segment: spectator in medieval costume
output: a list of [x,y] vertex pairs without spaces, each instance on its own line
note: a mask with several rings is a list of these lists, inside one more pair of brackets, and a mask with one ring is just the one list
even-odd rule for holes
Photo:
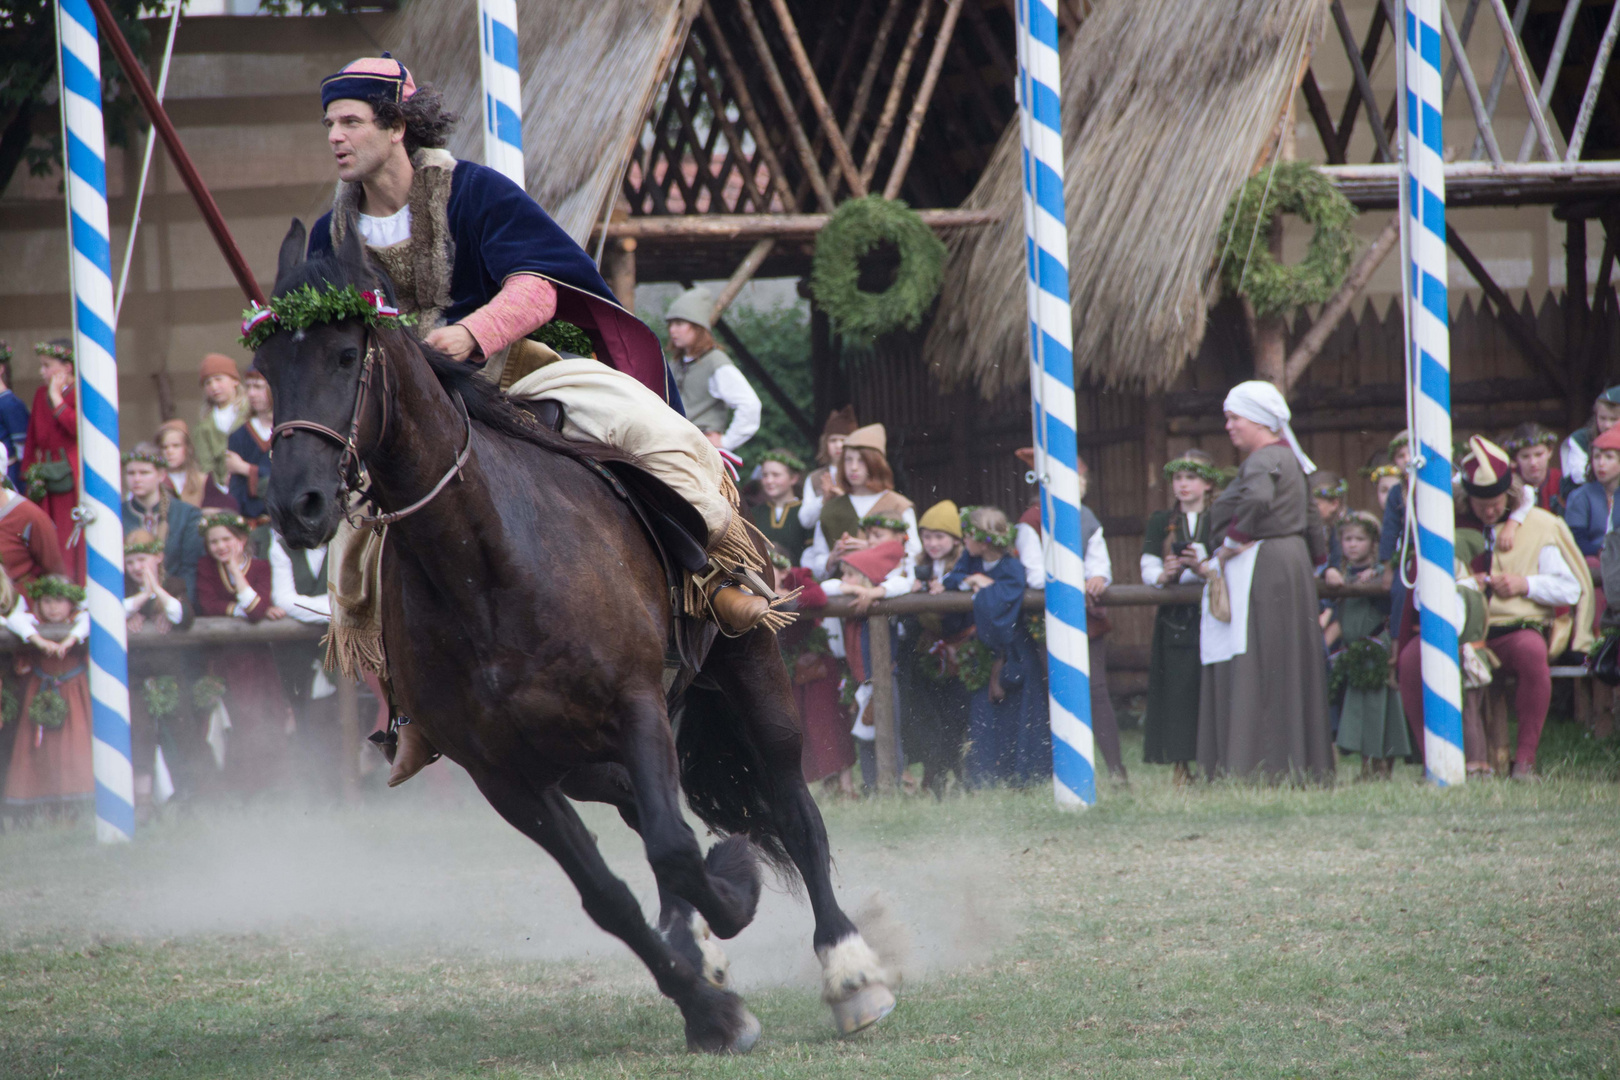
[[[1402,471],[1392,463],[1385,462],[1363,470],[1364,474],[1375,486],[1375,494],[1381,523],[1387,510],[1389,496],[1394,489],[1400,486],[1402,478]],[[1379,532],[1382,539],[1382,525]]]
[[204,542],[199,529],[202,519],[201,510],[176,498],[166,481],[164,456],[153,443],[142,442],[124,456],[124,477],[127,496],[122,506],[122,521],[126,534],[142,528],[164,544],[164,573],[184,581],[188,601],[195,604],[197,596],[198,567],[205,554]]
[[825,499],[844,494],[838,483],[838,467],[841,461],[845,439],[859,428],[853,405],[847,405],[828,414],[819,441],[816,462],[818,467],[804,478],[800,511],[800,521],[808,533],[812,533],[819,519]]
[[[272,648],[285,695],[293,710],[296,727],[294,742],[299,750],[300,770],[325,797],[337,796],[344,750],[337,710],[337,686],[326,674],[324,642],[317,640],[279,642]],[[295,621],[324,629],[330,625],[331,603],[327,585],[328,549],[290,550],[279,536],[273,535],[268,557],[271,571],[271,603]]]
[[850,721],[840,700],[839,683],[843,664],[833,651],[821,618],[813,614],[827,605],[827,595],[808,569],[792,565],[786,552],[779,550],[772,552],[777,591],[787,594],[799,590],[796,603],[801,617],[778,633],[778,641],[791,680],[802,728],[802,773],[807,783],[822,782],[825,793],[836,791],[848,797],[854,797],[853,772],[856,756],[850,729]]
[[1326,561],[1326,547],[1305,478],[1316,470],[1289,427],[1290,411],[1280,392],[1270,383],[1255,380],[1237,384],[1225,398],[1226,430],[1243,459],[1237,476],[1209,508],[1214,559],[1223,578],[1230,606],[1227,620],[1207,602],[1199,632],[1203,670],[1200,690],[1199,763],[1203,776],[1331,782],[1336,767],[1329,727],[1323,639],[1317,616],[1315,568]]
[[[1197,758],[1197,727],[1201,670],[1199,659],[1199,607],[1195,604],[1159,604],[1154,621],[1143,744],[1144,764],[1172,764],[1174,784],[1181,787],[1191,779],[1190,764]],[[1159,587],[1201,582],[1196,568],[1210,556],[1209,504],[1222,477],[1209,454],[1194,448],[1163,466],[1175,502],[1172,508],[1152,512],[1145,526],[1140,566],[1141,582]]]
[[1591,444],[1596,437],[1620,423],[1620,384],[1606,389],[1595,399],[1589,421],[1570,435],[1562,444],[1559,462],[1562,474],[1572,485],[1579,485],[1589,479],[1587,471]]
[[[196,427],[188,430],[188,436],[194,447],[193,466],[205,474],[222,491],[226,489],[229,479],[226,462],[229,437],[245,423],[251,412],[235,361],[222,354],[210,353],[201,361],[199,378],[203,398]],[[193,505],[203,505],[187,497]]]
[[[1342,751],[1362,755],[1362,779],[1390,779],[1395,758],[1405,759],[1412,750],[1398,692],[1389,685],[1390,649],[1388,599],[1381,597],[1346,597],[1333,604],[1333,620],[1327,631],[1336,648],[1331,684],[1342,701],[1335,742]],[[1376,547],[1381,521],[1369,514],[1354,512],[1344,515],[1340,522],[1343,579],[1350,584],[1379,580],[1383,568],[1376,562]]]
[[[923,613],[902,620],[912,659],[901,664],[901,699],[906,711],[903,724],[913,757],[924,765],[923,786],[939,797],[953,771],[964,785],[963,748],[967,738],[970,694],[960,679],[959,652],[974,634],[970,615]],[[918,531],[923,550],[915,560],[914,591],[943,594],[945,577],[952,572],[964,552],[960,510],[952,500],[944,500],[929,508],[918,520]]]
[[[9,487],[0,487],[0,565],[17,588],[23,588],[37,578],[49,574],[62,574],[64,570],[62,549],[52,520],[39,506]],[[4,462],[5,447],[0,446],[0,463]]]
[[1620,425],[1598,436],[1589,446],[1588,475],[1592,478],[1577,487],[1569,496],[1563,516],[1579,548],[1595,572],[1604,539],[1620,520],[1620,514],[1617,510],[1615,492],[1620,486]]
[[153,438],[164,458],[164,482],[173,495],[181,501],[202,511],[215,510],[240,511],[237,502],[201,463],[187,423],[179,418],[161,423]]
[[74,543],[73,511],[78,503],[78,444],[75,374],[72,346],[65,338],[35,345],[43,385],[36,391],[28,425],[22,468],[27,496],[40,504],[55,526],[67,575],[80,584],[84,581],[87,550],[82,542]]
[[1566,501],[1575,488],[1583,482],[1584,477],[1566,477],[1554,457],[1560,443],[1556,434],[1538,423],[1526,422],[1517,426],[1502,445],[1513,461],[1513,468],[1527,487],[1536,489],[1536,505],[1557,516],[1564,516]]
[[665,314],[670,342],[670,375],[679,391],[687,416],[716,447],[735,456],[759,429],[762,407],[759,397],[729,356],[717,347],[711,332],[714,298],[706,288],[700,286],[682,293],[670,305]]
[[13,391],[12,354],[9,344],[0,339],[0,447],[7,455],[4,473],[14,490],[23,491],[21,463],[24,458],[30,414],[28,408]]
[[1319,470],[1307,479],[1315,511],[1327,541],[1328,561],[1319,571],[1327,582],[1340,585],[1343,580],[1341,570],[1343,560],[1339,537],[1339,526],[1346,510],[1345,502],[1348,490],[1347,482],[1336,473],[1329,470]]
[[228,437],[225,465],[229,478],[229,491],[243,517],[256,529],[268,523],[264,497],[269,485],[273,423],[273,403],[270,388],[262,373],[250,367],[244,378],[243,383],[250,414],[246,422]]
[[[1107,679],[1107,637],[1112,625],[1107,611],[1099,602],[1103,592],[1112,582],[1111,558],[1100,521],[1084,501],[1088,489],[1089,469],[1083,458],[1075,459],[1080,482],[1082,562],[1086,600],[1090,699],[1095,743],[1111,778],[1120,783],[1128,783],[1128,773],[1122,759],[1118,724]],[[1045,564],[1038,486],[1031,491],[1031,503],[1018,520],[1015,536],[1016,552],[1024,569],[1028,589],[1045,589],[1048,576]],[[1027,707],[1046,709],[1044,645],[1039,650],[1043,662],[1031,674],[1042,682],[1040,694],[1026,697]],[[1014,453],[1033,470],[1034,448],[1022,448]]]
[[[258,794],[277,786],[284,779],[289,753],[288,722],[290,714],[269,644],[224,646],[209,656],[209,674],[223,681],[229,728],[227,738],[221,735],[218,722],[211,718],[208,741],[222,748],[222,767],[228,788],[239,794]],[[253,557],[248,547],[250,531],[241,515],[221,510],[203,519],[200,529],[209,552],[197,580],[197,613],[202,616],[240,618],[251,624],[284,618],[287,613],[273,602],[273,578],[268,561]]]
[[799,521],[800,499],[794,491],[804,472],[804,462],[786,449],[776,448],[768,451],[762,457],[759,468],[759,484],[764,500],[752,509],[750,516],[755,525],[770,542],[780,548],[796,563],[810,541],[810,533]]
[[[1565,522],[1532,505],[1519,525],[1512,551],[1504,551],[1494,540],[1508,518],[1509,507],[1524,500],[1523,485],[1503,448],[1475,435],[1461,464],[1461,483],[1457,498],[1458,527],[1477,530],[1486,542],[1468,567],[1487,602],[1486,646],[1502,668],[1516,675],[1515,709],[1520,727],[1511,776],[1522,780],[1534,778],[1536,755],[1551,695],[1550,659],[1571,650],[1584,653],[1592,641],[1593,594],[1590,571]],[[1421,744],[1423,690],[1417,618],[1411,616],[1402,631],[1399,674],[1403,702],[1414,741]]]
[[[135,802],[138,814],[150,806],[156,786],[162,799],[164,783],[175,785],[177,769],[182,783],[189,788],[185,743],[189,741],[191,710],[180,692],[182,665],[177,665],[172,650],[138,650],[129,654],[129,693]],[[195,617],[183,580],[166,573],[163,565],[164,543],[144,529],[134,529],[125,535],[125,608],[128,633],[166,633],[189,630]]]
[[[19,673],[24,675],[17,726],[5,784],[6,807],[29,812],[67,812],[94,799],[91,706],[87,674],[90,619],[84,605],[85,589],[57,574],[38,578],[27,587],[28,604],[17,598],[9,582],[0,591],[0,606],[7,610],[5,626],[26,644],[16,657]],[[41,633],[42,624],[67,625],[68,635],[54,642]]]
[[893,473],[886,457],[886,430],[881,423],[859,428],[846,438],[838,470],[838,483],[845,493],[828,498],[824,503],[810,545],[801,561],[821,578],[827,577],[829,561],[869,545],[862,537],[861,518],[874,514],[891,516],[904,522],[907,530],[906,557],[913,560],[922,548],[916,533],[916,519],[913,502],[893,490]]

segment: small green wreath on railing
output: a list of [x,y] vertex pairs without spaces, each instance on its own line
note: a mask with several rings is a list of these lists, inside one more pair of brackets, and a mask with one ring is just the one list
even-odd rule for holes
[[[838,332],[850,337],[869,339],[900,329],[917,330],[941,289],[946,248],[928,225],[905,202],[875,195],[843,202],[817,236],[811,276],[811,292]],[[879,294],[859,288],[860,259],[885,241],[894,245],[899,251],[899,265],[893,285]]]
[[[1228,291],[1248,298],[1258,316],[1278,316],[1299,306],[1327,302],[1342,285],[1350,267],[1356,244],[1352,224],[1358,212],[1328,179],[1309,162],[1285,162],[1250,178],[1227,209],[1218,238],[1218,249],[1225,253],[1221,268],[1223,283]],[[1266,241],[1270,225],[1278,213],[1293,213],[1316,228],[1301,263],[1291,266],[1276,261]],[[1257,221],[1264,202],[1265,219]]]

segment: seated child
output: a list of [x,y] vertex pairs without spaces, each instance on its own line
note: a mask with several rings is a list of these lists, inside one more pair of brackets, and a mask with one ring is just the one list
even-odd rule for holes
[[[5,803],[10,807],[59,812],[94,799],[91,708],[87,677],[89,614],[83,607],[85,590],[57,574],[38,578],[26,588],[33,610],[16,596],[8,580],[0,590],[0,605],[9,609],[4,624],[27,645],[15,656],[16,671],[27,678],[22,687],[14,746],[5,786]],[[41,623],[70,624],[70,634],[57,643],[40,633]]]
[[[1411,745],[1398,691],[1389,685],[1390,645],[1388,630],[1389,603],[1386,597],[1349,597],[1336,602],[1330,631],[1341,646],[1335,656],[1331,692],[1342,701],[1336,744],[1345,752],[1363,755],[1363,778],[1389,779],[1394,759],[1409,756]],[[1381,580],[1382,570],[1375,558],[1380,523],[1372,515],[1355,512],[1345,515],[1339,527],[1344,562],[1343,573],[1348,583]]]

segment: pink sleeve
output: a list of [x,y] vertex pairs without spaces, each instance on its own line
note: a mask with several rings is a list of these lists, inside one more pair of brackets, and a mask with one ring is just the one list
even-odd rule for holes
[[460,324],[471,333],[484,356],[488,357],[549,322],[557,311],[557,296],[555,287],[546,279],[526,274],[517,274],[508,278],[501,289],[491,301],[461,320]]

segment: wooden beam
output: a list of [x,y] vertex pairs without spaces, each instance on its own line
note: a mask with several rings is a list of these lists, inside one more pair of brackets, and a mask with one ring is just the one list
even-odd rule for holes
[[1306,100],[1307,107],[1325,151],[1329,164],[1343,164],[1346,160],[1339,146],[1337,134],[1325,100],[1311,70],[1307,69],[1301,88]]
[[[642,240],[672,242],[682,241],[703,242],[719,240],[810,239],[830,220],[831,214],[689,214],[661,216],[639,216],[607,223],[605,232],[609,239],[632,237]],[[1000,212],[984,209],[918,210],[923,221],[935,229],[972,228],[993,224],[1000,219]]]
[[[815,71],[806,52],[785,0],[769,0],[776,14],[791,56],[798,70],[811,103],[840,168],[856,197],[862,197],[867,193],[847,144],[842,136]],[[751,9],[751,0],[740,0],[739,7],[748,9],[747,19],[751,28],[757,25]]]
[[[740,164],[740,173],[745,194],[758,212],[771,213],[770,201],[757,187],[753,165],[744,154],[742,135],[727,115],[726,102],[708,71],[707,59],[692,50],[694,72],[699,87],[709,102],[715,121],[721,129]],[[785,182],[779,192],[787,190]],[[689,39],[688,50],[693,49]],[[771,170],[774,176],[777,170]]]
[[1478,283],[1491,301],[1499,321],[1527,359],[1550,380],[1566,398],[1571,394],[1567,375],[1547,348],[1536,335],[1534,327],[1527,324],[1504,291],[1495,281],[1455,230],[1447,224],[1447,243]]
[[845,142],[852,147],[869,102],[873,87],[904,0],[889,0],[872,43],[872,48],[862,72],[843,131]]
[[711,324],[720,318],[725,311],[735,299],[747,282],[752,279],[776,245],[776,240],[768,238],[758,241],[734,272],[715,302],[711,315]]
[[893,661],[891,652],[890,618],[880,615],[867,618],[865,627],[868,637],[872,670],[873,690],[869,703],[872,725],[876,731],[874,748],[877,770],[876,785],[880,793],[892,795],[898,790],[903,763],[898,759],[895,735],[896,724]]
[[712,8],[712,0],[706,0],[701,12],[708,33],[706,44],[714,50],[745,125],[754,140],[771,176],[771,184],[787,211],[791,213],[799,208],[792,189],[787,182],[786,174],[770,140],[767,129],[754,103],[747,86],[747,80],[728,44]]
[[947,0],[947,5],[925,73],[912,107],[898,153],[883,193],[886,199],[896,198],[904,181],[915,147],[924,116],[930,104],[943,62],[961,10],[963,0]]
[[1566,239],[1565,265],[1566,287],[1563,306],[1564,322],[1564,367],[1570,372],[1573,391],[1570,398],[1571,428],[1579,427],[1585,418],[1586,403],[1603,388],[1595,384],[1589,350],[1586,346],[1588,329],[1590,323],[1587,299],[1587,263],[1586,218],[1571,218],[1565,221]]
[[[1486,114],[1493,119],[1508,66],[1508,50],[1505,44],[1500,51],[1493,73],[1491,85],[1486,95]],[[1528,12],[1530,0],[1518,0],[1512,22],[1515,34],[1521,29]],[[1470,155],[1470,160],[1478,160],[1484,152],[1482,140],[1477,137]]]
[[[1465,48],[1469,41],[1474,22],[1481,0],[1469,0],[1460,28],[1460,39]],[[1454,53],[1454,58],[1447,66],[1443,79],[1442,102],[1448,98],[1460,69]]]
[[1536,91],[1531,82],[1531,73],[1522,51],[1520,40],[1502,0],[1488,0],[1504,37],[1511,68],[1523,94],[1530,119],[1548,161],[1560,161]]
[[1579,159],[1590,123],[1596,107],[1598,97],[1620,28],[1620,3],[1616,3],[1611,9],[1610,17],[1589,77],[1575,125],[1572,131],[1565,160],[1572,162]]
[[1399,239],[1400,217],[1397,213],[1351,269],[1339,290],[1324,306],[1319,316],[1285,362],[1283,391],[1285,398],[1317,356],[1352,304]]
[[862,163],[861,176],[864,183],[870,183],[897,113],[901,97],[934,0],[921,0],[895,69],[880,117]]
[[[1340,0],[1332,0],[1331,12],[1352,67],[1356,92],[1367,115],[1379,156],[1377,160],[1392,162],[1396,160],[1387,137],[1380,112],[1361,53],[1357,51],[1353,32]],[[1341,135],[1341,151],[1347,149],[1351,129],[1346,126]],[[1382,17],[1382,7],[1375,8],[1373,17],[1375,25]],[[1380,39],[1374,39],[1374,51],[1376,55],[1377,44]]]
[[824,210],[831,212],[834,202],[830,189],[813,151],[773,55],[752,7],[752,0],[738,0],[737,9],[747,30],[756,58],[777,102],[782,119],[808,179]]
[[[1549,58],[1545,67],[1538,99],[1543,110],[1548,107],[1559,77],[1566,54],[1568,41],[1578,13],[1582,5],[1580,0],[1566,0],[1565,7]],[[1516,160],[1522,163],[1529,161],[1534,138],[1533,126],[1527,125]]]
[[1474,116],[1480,139],[1483,140],[1491,161],[1498,166],[1504,162],[1492,125],[1466,54],[1466,49],[1451,18],[1448,7],[1442,2],[1441,7],[1443,30],[1453,55],[1454,61],[1463,80],[1465,92]]

